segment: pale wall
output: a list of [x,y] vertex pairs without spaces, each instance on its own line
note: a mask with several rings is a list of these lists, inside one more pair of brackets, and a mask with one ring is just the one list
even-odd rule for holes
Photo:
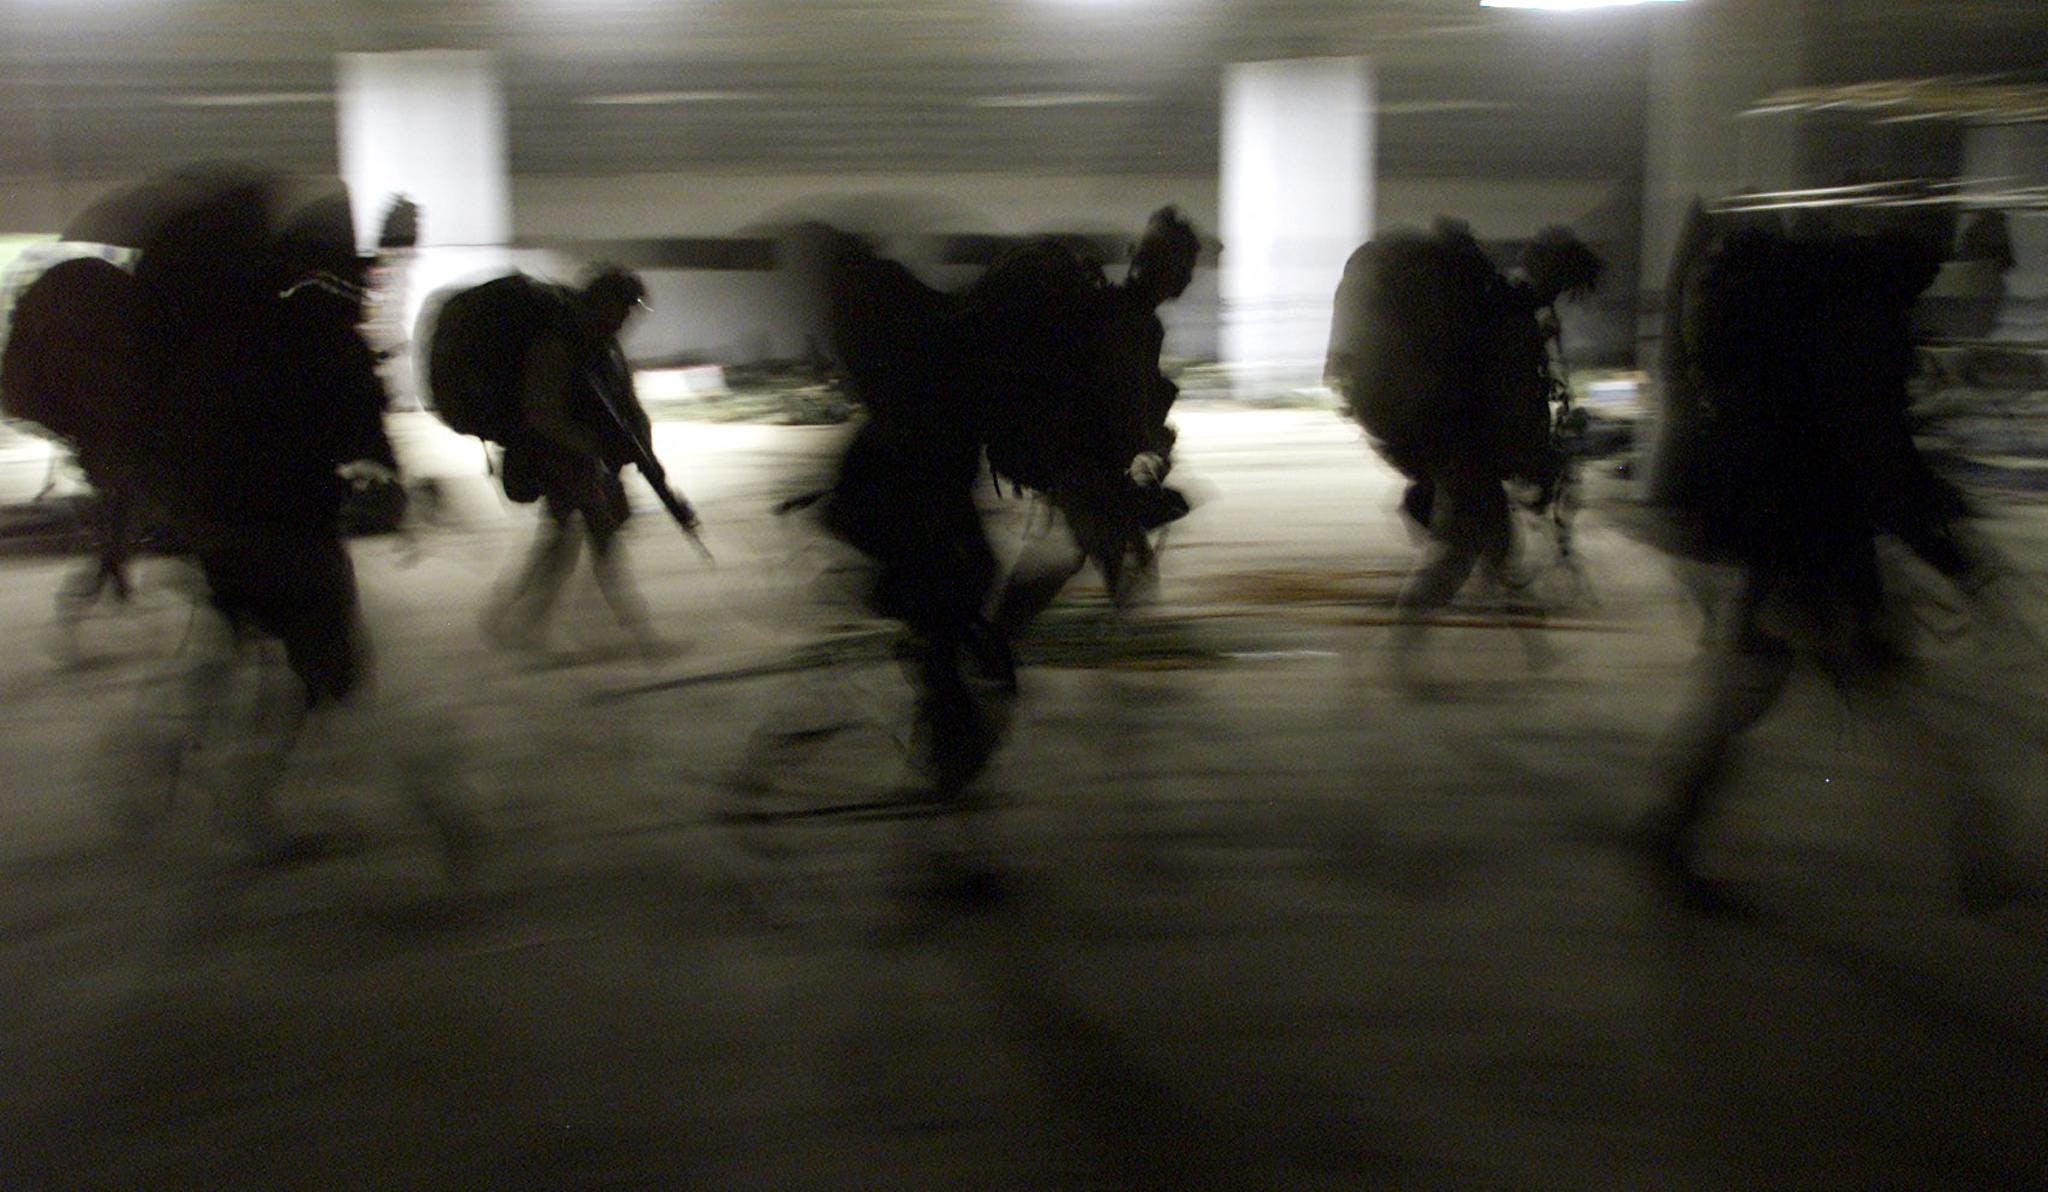
[[[1083,177],[979,174],[766,174],[707,172],[576,178],[536,176],[513,179],[514,235],[521,240],[732,236],[767,225],[870,209],[877,205],[919,217],[934,231],[1137,233],[1156,206],[1174,202],[1210,236],[1217,227],[1218,182],[1214,177],[1126,175]],[[655,310],[630,333],[627,346],[640,358],[685,353],[736,360],[801,353],[805,333],[787,317],[793,305],[777,294],[771,275],[694,272],[654,277]],[[1622,187],[1613,181],[1450,178],[1381,178],[1376,201],[1378,226],[1426,226],[1439,212],[1465,218],[1483,238],[1526,236],[1549,222],[1578,222],[1613,202]],[[63,183],[37,179],[0,179],[0,232],[52,232],[113,186],[103,181]],[[1166,310],[1169,354],[1195,359],[1216,356],[1217,291],[1214,271],[1204,269],[1189,294]]]
[[760,226],[866,211],[870,197],[886,197],[891,207],[935,225],[934,230],[1024,234],[1049,230],[1137,231],[1153,208],[1174,202],[1206,229],[1215,228],[1216,179],[1163,176],[1078,177],[982,174],[873,174],[700,172],[594,177],[530,176],[513,180],[514,218],[517,236],[533,239],[735,235]]
[[38,177],[0,176],[0,234],[55,234],[71,219],[102,195],[115,188],[116,184],[105,181],[56,181]]
[[[936,216],[950,211],[973,223],[954,230],[1024,233],[1057,230],[1137,232],[1152,209],[1173,202],[1212,235],[1217,225],[1218,182],[1211,177],[1129,175],[1090,177],[970,174],[753,174],[710,172],[585,178],[527,177],[513,180],[516,234],[529,239],[734,235],[746,228],[829,211],[846,200],[879,195],[903,201],[906,210],[921,208]],[[1440,178],[1381,178],[1376,197],[1377,227],[1426,226],[1439,212],[1465,218],[1483,238],[1527,236],[1548,222],[1570,222],[1611,200],[1619,184],[1616,180]]]
[[[1217,226],[1218,183],[1215,178],[1157,175],[1076,177],[974,174],[771,174],[707,172],[586,178],[528,177],[513,180],[514,222],[519,238],[592,240],[735,235],[809,217],[858,219],[875,211],[895,211],[910,230],[1020,234],[1051,231],[1137,233],[1153,208],[1174,202],[1211,237]],[[741,360],[802,353],[805,331],[788,318],[796,304],[777,292],[772,279],[759,274],[692,272],[655,278],[654,311],[629,334],[628,347],[640,358],[692,352],[709,358]],[[1525,237],[1547,224],[1598,222],[1626,192],[1620,181],[1563,179],[1382,178],[1376,202],[1378,227],[1426,226],[1440,213],[1464,218],[1485,239]],[[1205,359],[1217,356],[1218,300],[1215,271],[1204,269],[1186,297],[1165,309],[1169,355]]]

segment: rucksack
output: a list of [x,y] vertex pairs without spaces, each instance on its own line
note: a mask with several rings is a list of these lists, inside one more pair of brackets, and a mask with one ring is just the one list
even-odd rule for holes
[[1531,305],[1498,272],[1463,225],[1441,220],[1431,233],[1397,231],[1364,244],[1348,260],[1335,298],[1326,378],[1387,460],[1413,479],[1443,461],[1486,455],[1501,474],[1539,479],[1550,464],[1544,346]]
[[1120,377],[1111,369],[1105,342],[1114,295],[1100,269],[1057,241],[1040,239],[1002,256],[965,294],[965,327],[981,392],[983,441],[992,473],[1041,492],[1053,490],[1073,469],[1106,459],[1123,468],[1142,445],[1111,441],[1133,417],[1125,404],[1145,402],[1146,394],[1116,392]]
[[131,273],[103,259],[83,255],[54,264],[18,295],[11,312],[10,333],[0,359],[0,413],[33,423],[76,448],[95,450],[137,412],[148,375],[143,348],[145,296]]
[[1668,428],[1650,488],[1652,501],[1689,521],[1693,531],[1678,548],[1688,553],[1801,570],[1830,565],[1887,529],[1920,548],[1940,538],[1961,508],[1959,495],[1931,471],[1913,443],[1908,386],[1914,365],[1910,313],[1914,299],[1933,277],[1933,267],[1912,241],[1895,235],[1789,234],[1779,229],[1724,221],[1683,257],[1673,286],[1683,299],[1674,324],[1673,379],[1665,394]]
[[[1054,487],[1075,462],[1102,451],[1096,440],[1113,418],[1118,395],[1109,392],[1100,343],[1114,295],[1100,269],[1061,243],[1048,239],[1029,242],[1002,256],[966,290],[950,294],[932,290],[901,265],[847,241],[834,265],[831,295],[835,352],[881,435],[924,457],[949,461],[983,447],[993,472],[1018,484],[1043,491]],[[1119,466],[1138,448],[1123,451]]]
[[426,346],[422,354],[425,394],[436,415],[454,431],[503,444],[518,437],[525,423],[521,407],[521,371],[526,352],[540,335],[570,326],[572,309],[567,291],[519,272],[429,299],[420,317],[416,341]]
[[361,277],[344,193],[337,182],[288,179],[247,167],[189,167],[115,192],[66,225],[67,243],[110,246],[51,266],[20,295],[1,369],[9,412],[33,419],[71,445],[89,481],[109,495],[147,506],[189,548],[217,560],[247,548],[244,528],[283,536],[330,535],[347,486],[336,467],[358,459],[396,466],[383,425],[384,394],[369,350],[356,331]]

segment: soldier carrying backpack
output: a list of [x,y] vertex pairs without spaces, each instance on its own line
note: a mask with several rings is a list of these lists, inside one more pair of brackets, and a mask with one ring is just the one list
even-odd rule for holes
[[[177,680],[109,737],[109,759],[141,827],[171,810],[181,790],[208,790],[220,826],[239,837],[251,864],[279,864],[314,856],[328,834],[295,826],[276,804],[280,778],[309,718],[361,707],[373,676],[372,653],[341,513],[361,493],[390,493],[377,503],[399,508],[398,460],[384,427],[385,396],[371,351],[359,333],[367,263],[359,253],[345,187],[337,180],[285,178],[258,167],[192,166],[116,191],[71,221],[66,239],[131,249],[132,270],[95,255],[56,264],[26,292],[0,365],[11,412],[26,405],[48,429],[74,443],[107,495],[148,516],[203,580],[204,609],[178,650]],[[377,753],[406,769],[407,800],[444,826],[437,788],[417,733],[378,744]],[[290,679],[242,686],[237,673],[276,649]]]
[[515,273],[451,295],[423,316],[421,340],[426,343],[427,387],[437,413],[451,428],[501,445],[500,479],[507,497],[518,503],[542,502],[545,515],[526,564],[489,605],[482,620],[487,637],[510,648],[537,650],[545,643],[546,623],[580,552],[568,523],[580,517],[598,584],[615,615],[645,655],[658,658],[671,649],[651,629],[644,605],[626,573],[617,535],[631,511],[619,473],[628,463],[638,467],[681,526],[693,535],[697,521],[687,502],[670,491],[661,465],[652,454],[649,419],[640,405],[617,336],[645,299],[644,282],[619,266],[598,266],[573,291]]
[[2020,893],[2004,811],[1969,764],[1968,736],[1987,720],[1980,695],[1917,680],[1932,667],[1916,650],[1912,594],[1938,574],[1979,630],[1995,635],[2022,628],[2000,593],[2006,570],[1970,525],[1973,512],[1960,490],[1935,470],[1914,440],[1909,386],[1914,370],[1913,303],[1936,276],[1939,251],[1900,228],[1856,235],[1813,220],[1789,229],[1771,211],[1710,213],[1695,203],[1670,272],[1661,433],[1646,496],[1660,515],[1660,546],[1683,561],[1707,617],[1702,681],[1671,736],[1663,766],[1664,799],[1649,815],[1638,839],[1675,895],[1698,910],[1724,910],[1736,904],[1705,862],[1713,821],[1735,785],[1738,748],[1803,668],[1813,668],[1880,723],[1878,737],[1903,741],[1913,757],[1936,759],[1955,892],[1969,911],[1988,913]]
[[[1047,445],[1041,436],[990,440],[990,465],[1003,472],[1008,459],[1022,455],[1017,444],[1039,444],[1038,454],[1058,461],[1033,483],[1065,522],[1030,541],[1012,569],[997,600],[994,621],[1005,633],[1016,637],[1049,605],[1064,585],[1092,559],[1113,599],[1122,605],[1152,576],[1154,561],[1150,532],[1187,514],[1186,498],[1163,482],[1170,471],[1175,434],[1167,419],[1179,389],[1158,368],[1165,333],[1157,308],[1180,297],[1190,284],[1201,245],[1196,231],[1173,207],[1156,210],[1135,249],[1123,284],[1103,288],[1081,343],[1089,374],[1072,390],[1085,400],[1075,403],[1065,441]],[[1011,462],[1008,473],[1023,470]]]
[[1584,297],[1598,282],[1602,262],[1564,228],[1545,229],[1524,251],[1519,279],[1499,274],[1464,223],[1440,219],[1431,233],[1399,232],[1368,242],[1348,260],[1336,296],[1326,377],[1383,457],[1411,480],[1402,508],[1427,534],[1431,545],[1398,597],[1397,664],[1408,670],[1430,613],[1449,603],[1477,565],[1494,581],[1513,588],[1522,582],[1511,567],[1517,544],[1505,482],[1518,479],[1553,494],[1563,461],[1552,440],[1548,343],[1555,334],[1553,307],[1559,297]]
[[[1079,553],[1063,559],[1046,584],[1011,592],[1001,629],[987,616],[998,569],[974,498],[985,458],[991,474],[1043,493],[1074,521],[1080,545],[1114,583],[1125,558],[1140,549],[1148,517],[1170,520],[1174,496],[1158,482],[1172,438],[1164,419],[1175,391],[1156,369],[1161,332],[1155,307],[1184,290],[1198,244],[1190,226],[1169,208],[1156,216],[1125,287],[1110,286],[1098,267],[1053,240],[1032,242],[1005,255],[965,292],[941,294],[848,235],[835,238],[829,282],[835,353],[867,415],[844,455],[824,513],[828,528],[876,562],[872,607],[910,630],[918,687],[922,762],[940,798],[957,798],[985,765],[999,742],[1000,702],[993,692],[1015,686],[1007,637],[1039,610],[1083,562]],[[1133,479],[1133,461],[1149,455],[1148,481]]]

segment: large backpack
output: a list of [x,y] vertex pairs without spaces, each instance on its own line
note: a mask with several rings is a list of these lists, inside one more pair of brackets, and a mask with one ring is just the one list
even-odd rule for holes
[[17,295],[0,372],[7,414],[32,420],[71,445],[95,485],[147,486],[153,501],[174,517],[276,521],[285,511],[320,510],[333,497],[335,464],[362,457],[392,462],[381,419],[384,401],[368,351],[355,331],[361,270],[343,187],[330,180],[289,180],[257,169],[230,165],[189,167],[115,191],[67,224],[61,256]]
[[1799,234],[1722,220],[1674,266],[1674,287],[1682,297],[1672,351],[1676,384],[1666,384],[1666,432],[1650,497],[1693,529],[1677,548],[1691,554],[1806,571],[1860,556],[1879,531],[1895,532],[1940,566],[1947,566],[1946,526],[1961,512],[1960,498],[1925,463],[1912,441],[1908,387],[1913,365],[1910,313],[1914,299],[1932,278],[1934,266],[1910,239],[1892,235]]
[[6,347],[0,354],[0,413],[33,423],[82,451],[96,448],[138,409],[148,374],[143,345],[145,298],[133,275],[117,265],[90,255],[57,262],[22,290],[14,304]]
[[1488,453],[1501,474],[1541,479],[1548,462],[1548,413],[1543,342],[1531,310],[1500,275],[1462,224],[1441,220],[1431,233],[1395,232],[1362,245],[1347,262],[1335,299],[1326,377],[1390,463],[1413,478],[1446,461]]
[[[1023,486],[1049,491],[1079,461],[1109,450],[1097,441],[1105,427],[1117,422],[1100,340],[1114,295],[1099,269],[1056,240],[1031,241],[1004,255],[967,289],[953,295],[932,290],[897,262],[879,258],[849,239],[834,264],[831,296],[835,351],[882,437],[899,444],[899,451],[950,471],[963,458],[985,447],[992,471]],[[1124,450],[1119,466],[1140,448]]]
[[525,422],[520,405],[521,367],[527,350],[540,335],[568,325],[571,309],[567,291],[519,272],[430,299],[421,315],[415,341],[426,345],[422,355],[426,395],[436,415],[452,430],[502,444],[517,438]]
[[965,295],[969,348],[981,387],[983,439],[991,472],[1042,493],[1058,487],[1074,470],[1107,460],[1120,469],[1144,445],[1114,441],[1134,415],[1126,406],[1145,402],[1146,393],[1121,393],[1104,342],[1115,297],[1100,269],[1057,241],[1039,240],[1020,247],[1000,258]]

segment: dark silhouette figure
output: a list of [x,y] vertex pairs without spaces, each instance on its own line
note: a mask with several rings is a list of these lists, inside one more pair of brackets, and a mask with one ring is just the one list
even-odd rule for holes
[[[239,647],[264,638],[279,643],[293,677],[292,694],[265,712],[287,750],[308,709],[344,700],[363,686],[370,666],[352,566],[339,526],[341,508],[354,490],[397,484],[396,461],[382,424],[384,397],[370,352],[359,334],[364,262],[356,253],[346,196],[332,183],[315,194],[257,169],[191,169],[120,193],[76,221],[72,235],[140,250],[132,273],[98,261],[75,261],[46,274],[32,333],[9,350],[56,345],[22,364],[65,403],[58,419],[103,488],[161,523],[204,577],[207,599]],[[287,846],[272,820],[266,782],[246,797],[242,830],[266,853]],[[194,669],[188,693],[193,724],[211,715],[231,660],[212,660]]]
[[1190,283],[1201,246],[1193,227],[1171,207],[1155,213],[1134,251],[1124,282],[1110,289],[1086,352],[1102,372],[1097,384],[1080,390],[1106,399],[1097,410],[1082,412],[1085,435],[1043,492],[1062,522],[1034,538],[1015,562],[997,602],[994,619],[1001,631],[1014,638],[1048,607],[1068,581],[1092,559],[1114,601],[1124,606],[1154,571],[1150,533],[1186,514],[1186,500],[1163,483],[1171,469],[1175,436],[1167,419],[1179,389],[1158,368],[1165,332],[1157,308],[1182,296]]
[[1131,553],[1142,550],[1147,495],[1131,475],[1134,459],[1151,452],[1153,473],[1163,473],[1171,388],[1158,373],[1157,303],[1184,290],[1193,258],[1192,230],[1170,209],[1159,214],[1131,281],[1119,289],[1066,246],[1047,239],[1014,249],[959,295],[938,293],[849,235],[835,241],[828,273],[835,353],[867,415],[845,453],[824,513],[828,528],[877,562],[871,606],[908,628],[907,652],[918,691],[919,762],[940,799],[959,798],[999,743],[1004,696],[1014,690],[1014,664],[1005,637],[1044,604],[1080,563],[1068,559],[1039,588],[1020,587],[1001,630],[987,616],[997,568],[975,500],[984,458],[995,476],[1049,495],[1075,519],[1076,539],[1115,582]]
[[[70,234],[140,249],[133,274],[101,260],[81,259],[52,268],[25,296],[26,315],[9,347],[9,371],[25,380],[19,392],[48,406],[39,420],[74,442],[90,476],[111,495],[117,525],[142,507],[164,522],[205,573],[213,604],[233,622],[280,638],[311,703],[347,694],[360,681],[364,659],[354,622],[354,587],[337,529],[337,513],[352,484],[395,480],[395,461],[382,427],[383,395],[358,330],[363,264],[355,253],[345,199],[330,192],[312,200],[258,170],[193,169],[118,194],[76,222]],[[116,572],[122,534],[114,534],[100,565]]]
[[385,399],[372,354],[360,334],[365,260],[357,255],[345,197],[330,197],[293,211],[279,210],[275,184],[260,180],[228,190],[219,201],[179,212],[137,263],[137,280],[164,313],[163,424],[154,440],[158,459],[144,479],[153,505],[162,509],[205,571],[214,604],[233,621],[279,637],[311,703],[344,697],[361,685],[368,664],[349,557],[339,530],[340,509],[353,484],[396,484],[396,459],[383,427]]
[[417,203],[402,194],[389,197],[380,221],[376,251],[369,270],[364,334],[385,369],[384,380],[394,408],[412,410],[420,409],[416,383],[417,369],[410,366],[410,328],[402,318],[408,304],[412,267],[420,237],[421,211]]
[[2013,268],[2017,262],[2005,212],[1996,210],[1973,211],[1966,219],[1958,235],[1954,259],[1987,262],[2002,272]]
[[1548,229],[1527,247],[1518,279],[1497,272],[1465,224],[1441,219],[1430,234],[1396,233],[1365,244],[1350,257],[1337,293],[1326,377],[1384,458],[1411,480],[1401,507],[1428,536],[1428,551],[1400,593],[1395,660],[1407,680],[1430,615],[1449,604],[1477,566],[1491,582],[1513,589],[1526,583],[1513,566],[1517,547],[1506,483],[1515,478],[1553,496],[1565,462],[1553,439],[1550,404],[1556,387],[1548,356],[1557,299],[1589,294],[1602,271],[1599,260],[1563,228]]
[[[1877,550],[1880,538],[1893,539],[1954,584],[1986,618],[1997,619],[1984,597],[1995,574],[1966,534],[1967,507],[1958,492],[1933,473],[1911,439],[1907,385],[1914,363],[1910,329],[1912,303],[1935,275],[1936,257],[1911,237],[1884,234],[1840,235],[1816,227],[1794,236],[1766,221],[1711,217],[1696,205],[1672,272],[1664,385],[1666,411],[1648,494],[1665,515],[1663,546],[1683,558],[1733,568],[1736,582],[1726,594],[1700,593],[1709,614],[1703,684],[1675,733],[1665,775],[1667,802],[1652,815],[1643,839],[1684,897],[1709,907],[1726,901],[1697,865],[1700,836],[1728,791],[1737,742],[1771,709],[1802,662],[1911,733],[1939,732],[1921,695]],[[1999,868],[1999,815],[1968,782],[1945,792],[1960,892],[1974,908],[1996,903],[2008,892]]]
[[1915,331],[1923,337],[1935,339],[1984,339],[1995,335],[2009,290],[2007,276],[2017,263],[2005,212],[1993,209],[1972,212],[1964,219],[1948,262],[1920,299],[1915,310]]
[[136,408],[144,399],[144,310],[139,289],[127,271],[102,258],[81,257],[56,263],[22,291],[12,311],[6,350],[0,361],[0,390],[8,415],[32,422],[67,447],[95,494],[86,511],[96,554],[93,561],[59,588],[58,618],[69,652],[75,653],[77,622],[104,592],[125,603],[131,592],[127,566],[139,532],[138,485],[120,426],[120,412]]
[[510,649],[539,650],[544,644],[548,621],[587,539],[595,578],[614,615],[646,658],[666,657],[674,649],[656,634],[626,568],[619,532],[631,514],[620,472],[628,463],[639,467],[687,530],[695,525],[694,513],[670,492],[651,451],[651,428],[617,338],[646,296],[639,276],[615,265],[594,267],[575,291],[514,274],[452,296],[427,316],[429,386],[437,411],[452,427],[502,444],[500,476],[506,495],[517,503],[541,502],[544,516],[527,560],[482,614],[485,634]]

